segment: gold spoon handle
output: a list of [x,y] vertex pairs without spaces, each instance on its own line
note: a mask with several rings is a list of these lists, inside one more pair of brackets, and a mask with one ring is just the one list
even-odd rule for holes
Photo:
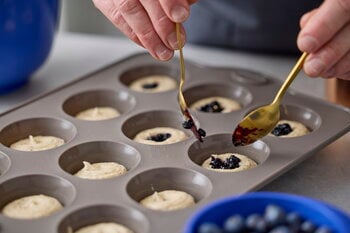
[[281,87],[276,95],[276,96],[272,103],[274,104],[280,102],[286,91],[290,85],[296,77],[302,68],[305,60],[308,55],[306,52],[304,52],[299,59],[289,74],[287,78]]
[[183,46],[182,43],[180,31],[180,26],[182,26],[178,23],[176,23],[176,32],[179,50],[180,59],[180,73],[181,79],[180,77],[179,91],[178,95],[180,106],[182,113],[186,112],[187,106],[185,99],[183,95],[183,86],[185,82],[185,68],[183,52],[182,47]]
[[181,24],[177,23],[176,24],[176,32],[179,50],[180,58],[180,77],[181,75],[179,87],[178,100],[180,107],[182,113],[185,119],[185,123],[184,121],[183,126],[185,129],[190,129],[197,139],[201,142],[203,142],[203,137],[205,137],[206,132],[202,129],[197,127],[190,112],[189,112],[187,104],[183,95],[183,87],[185,83],[185,66],[183,52],[182,47],[183,47],[180,30],[181,28]]

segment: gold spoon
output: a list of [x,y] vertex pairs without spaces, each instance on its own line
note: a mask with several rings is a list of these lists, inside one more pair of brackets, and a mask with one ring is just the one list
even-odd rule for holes
[[296,77],[303,66],[305,60],[308,54],[304,52],[301,56],[276,95],[276,96],[271,104],[260,107],[255,110],[251,112],[245,117],[242,120],[238,125],[233,133],[232,137],[232,141],[235,146],[242,146],[250,144],[267,135],[275,126],[278,122],[280,118],[280,104],[283,97],[286,91],[290,85]]
[[180,60],[180,76],[181,76],[179,88],[178,99],[181,111],[185,119],[183,123],[183,127],[186,129],[190,129],[196,138],[201,142],[203,142],[202,138],[206,136],[206,132],[202,129],[197,127],[188,109],[187,104],[183,95],[183,88],[185,81],[185,68],[183,52],[182,47],[183,47],[182,43],[180,30],[181,24],[177,23],[176,24],[176,32],[179,50]]

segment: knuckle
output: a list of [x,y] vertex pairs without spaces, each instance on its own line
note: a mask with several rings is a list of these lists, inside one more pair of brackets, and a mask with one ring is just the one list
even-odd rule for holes
[[124,20],[119,10],[115,8],[115,9],[112,10],[111,13],[110,12],[112,22],[117,25],[122,25],[124,22]]
[[323,56],[327,63],[332,63],[332,61],[336,60],[340,57],[342,56],[342,52],[340,47],[335,45],[329,45],[324,48]]
[[168,17],[166,17],[168,16],[164,14],[164,15],[159,16],[161,17],[156,18],[156,24],[161,25],[168,25],[170,21]]
[[341,8],[347,12],[350,12],[350,0],[338,0],[338,2]]
[[144,30],[139,33],[139,37],[141,41],[146,41],[148,42],[152,40],[153,38],[154,40],[155,34],[155,33],[151,27],[150,29],[148,29]]
[[122,0],[119,5],[119,9],[122,13],[129,14],[134,14],[138,12],[142,9],[138,0]]

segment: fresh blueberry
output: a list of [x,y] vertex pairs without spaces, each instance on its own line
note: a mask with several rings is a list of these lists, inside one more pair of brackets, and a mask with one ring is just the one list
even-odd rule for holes
[[142,85],[142,88],[145,89],[153,89],[157,87],[158,87],[159,84],[156,82],[152,83],[147,83]]
[[289,226],[295,231],[296,231],[300,228],[301,222],[302,222],[301,217],[298,213],[295,212],[291,212],[286,215],[286,222],[288,225]]
[[211,168],[218,169],[234,169],[239,167],[239,163],[242,161],[240,159],[233,155],[230,156],[230,157],[225,160],[224,161],[219,158],[214,158],[216,157],[211,156],[211,163],[210,161]]
[[260,220],[262,220],[262,217],[258,214],[253,214],[249,215],[246,219],[246,223],[245,224],[247,228],[251,230],[255,230]]
[[167,134],[161,134],[153,135],[147,138],[147,140],[151,140],[157,142],[162,142],[166,140],[171,137],[171,134],[169,133],[165,133]]
[[194,125],[193,121],[189,119],[189,120],[184,121],[182,125],[184,127],[182,128],[189,129],[193,127],[191,126],[195,126]]
[[218,101],[214,101],[205,105],[201,106],[199,110],[203,112],[211,113],[215,113],[222,112],[224,109],[220,104]]
[[198,133],[201,137],[205,137],[206,135],[206,131],[201,128],[198,129]]
[[276,227],[269,231],[269,233],[293,233],[291,229],[289,227],[285,226],[280,226]]
[[245,227],[244,220],[245,219],[241,216],[239,215],[235,215],[233,216],[228,218],[224,223],[224,231],[227,233],[239,233],[243,231]]
[[211,157],[211,163],[210,161],[211,168],[216,169],[221,169],[223,166],[223,162],[220,158],[216,158],[212,156]]
[[287,123],[283,123],[285,124],[279,124],[273,129],[271,133],[276,136],[280,136],[287,135],[293,131],[293,130],[289,124]]
[[234,155],[232,154],[229,158],[228,157],[224,163],[224,169],[234,169],[239,167],[239,163],[242,161]]
[[280,207],[275,205],[268,205],[265,210],[264,218],[267,223],[269,227],[273,227],[284,223],[285,222],[286,214],[284,210]]
[[215,224],[211,223],[205,223],[201,224],[198,230],[198,233],[223,233],[221,229]]
[[264,219],[262,218],[261,220],[257,222],[256,228],[255,230],[260,233],[265,233],[267,231],[268,227],[268,225]]
[[316,233],[332,233],[332,231],[327,227],[323,226],[318,228],[317,228],[315,232]]
[[309,221],[304,221],[301,225],[300,230],[302,231],[300,232],[307,233],[315,233],[313,232],[317,229],[316,228],[315,224]]

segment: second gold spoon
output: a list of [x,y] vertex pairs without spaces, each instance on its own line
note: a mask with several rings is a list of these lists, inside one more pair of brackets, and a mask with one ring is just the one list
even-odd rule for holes
[[283,97],[286,91],[290,85],[296,77],[303,66],[305,60],[308,54],[307,53],[303,53],[281,87],[272,103],[258,108],[249,113],[238,125],[233,133],[232,137],[232,141],[235,146],[241,146],[248,145],[267,135],[275,127],[278,122],[280,118],[280,104]]

